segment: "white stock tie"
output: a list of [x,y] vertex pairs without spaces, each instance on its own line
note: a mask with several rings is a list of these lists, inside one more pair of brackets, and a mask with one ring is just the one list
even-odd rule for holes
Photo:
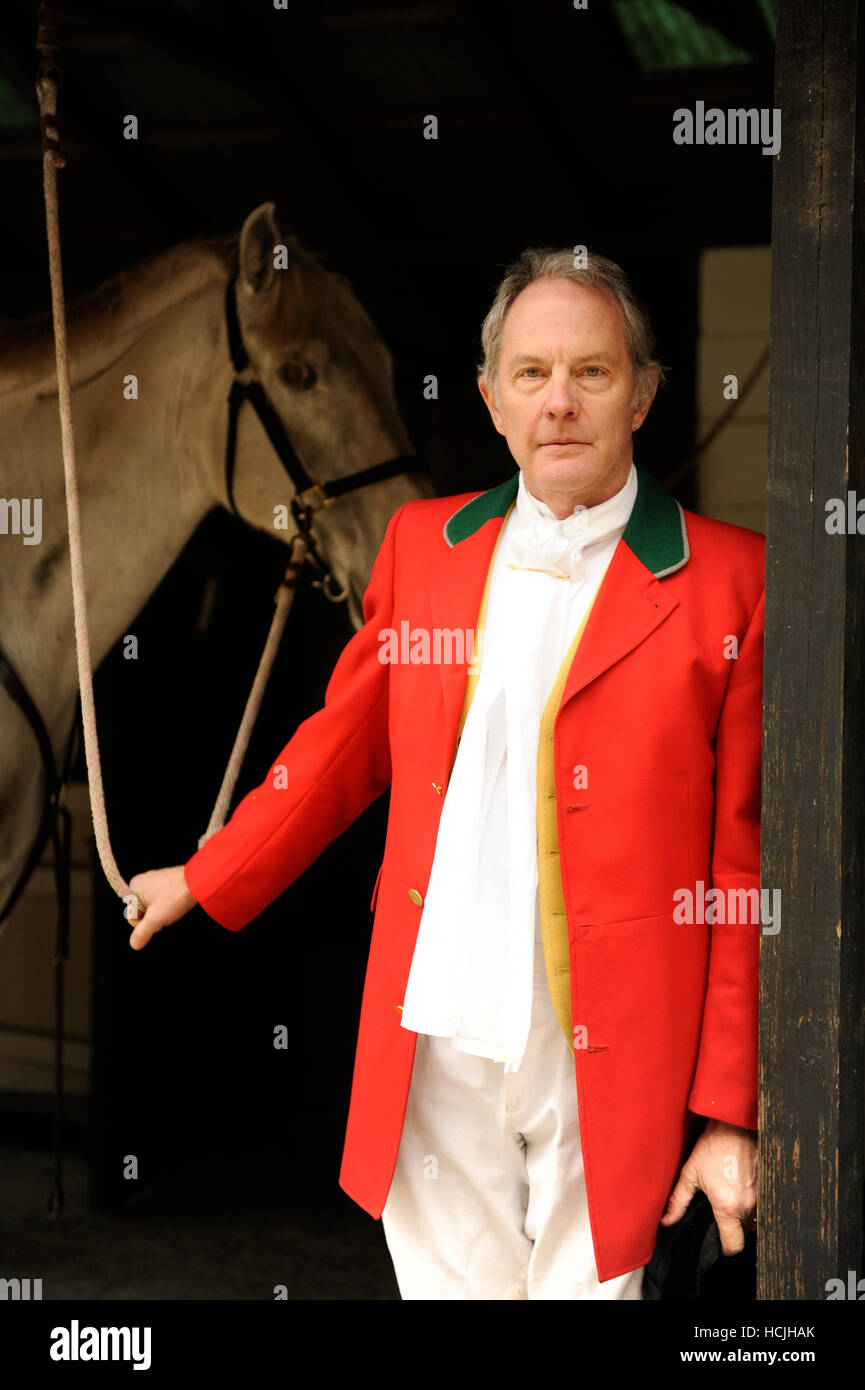
[[442,810],[433,863],[404,1002],[401,1025],[413,1031],[452,1038],[455,1048],[505,1062],[505,1070],[518,1071],[530,1028],[537,891],[537,750],[541,715],[563,658],[625,527],[638,488],[633,466],[623,489],[604,502],[560,520],[527,490],[521,472],[514,510],[507,519],[491,575],[486,618],[480,646],[480,671]]

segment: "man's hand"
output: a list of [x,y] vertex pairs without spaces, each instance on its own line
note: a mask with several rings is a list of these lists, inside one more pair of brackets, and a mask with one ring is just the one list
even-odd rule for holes
[[741,1252],[745,1245],[744,1231],[754,1227],[757,1192],[757,1136],[755,1132],[710,1119],[683,1167],[660,1224],[664,1226],[675,1224],[683,1215],[696,1191],[701,1189],[709,1199],[719,1230],[723,1254],[729,1255]]
[[145,872],[132,877],[128,886],[144,907],[144,912],[136,917],[134,913],[134,905],[130,904],[126,919],[137,924],[130,935],[129,944],[136,951],[147,944],[153,935],[166,925],[175,922],[196,905],[196,901],[187,888],[182,865]]

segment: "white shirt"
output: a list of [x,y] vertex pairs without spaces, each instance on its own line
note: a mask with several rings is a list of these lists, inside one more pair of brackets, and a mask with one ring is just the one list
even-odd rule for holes
[[485,625],[480,644],[480,672],[442,809],[435,853],[401,1016],[401,1025],[411,1031],[451,1038],[454,1048],[504,1062],[506,1072],[519,1070],[531,1023],[533,960],[539,924],[537,820],[537,752],[540,721],[555,678],[628,522],[638,488],[633,463],[623,489],[595,507],[580,507],[562,521],[528,491],[521,471],[515,506],[504,523],[490,576]]

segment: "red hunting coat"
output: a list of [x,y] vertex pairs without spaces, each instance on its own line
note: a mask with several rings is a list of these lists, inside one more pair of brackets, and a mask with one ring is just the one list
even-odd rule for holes
[[[632,515],[604,576],[563,690],[554,727],[558,838],[569,942],[572,1014],[602,1046],[574,1051],[580,1129],[597,1272],[602,1282],[649,1262],[659,1221],[702,1116],[757,1129],[757,1021],[760,924],[674,920],[677,890],[759,889],[764,539],[758,533],[686,512],[641,468]],[[466,660],[410,664],[381,661],[384,629],[474,630],[493,548],[517,488],[518,474],[487,492],[406,502],[391,518],[363,600],[364,624],[343,649],[327,688],[324,707],[300,724],[263,781],[184,868],[189,890],[215,922],[237,931],[263,911],[389,786],[391,802],[363,1000],[340,1186],[376,1219],[385,1206],[399,1147],[417,1037],[399,1019],[430,874],[467,680]],[[573,768],[585,764],[590,782],[574,815]]]

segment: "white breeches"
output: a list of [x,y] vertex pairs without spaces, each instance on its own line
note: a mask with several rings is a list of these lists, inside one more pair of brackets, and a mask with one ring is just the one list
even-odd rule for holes
[[532,1023],[526,1054],[518,1072],[505,1075],[502,1064],[454,1050],[449,1040],[419,1034],[398,1163],[381,1220],[403,1300],[602,1299],[642,1299],[642,1268],[600,1284],[593,1253],[580,1141],[574,1062],[555,1014],[547,986],[542,949],[536,945]]

